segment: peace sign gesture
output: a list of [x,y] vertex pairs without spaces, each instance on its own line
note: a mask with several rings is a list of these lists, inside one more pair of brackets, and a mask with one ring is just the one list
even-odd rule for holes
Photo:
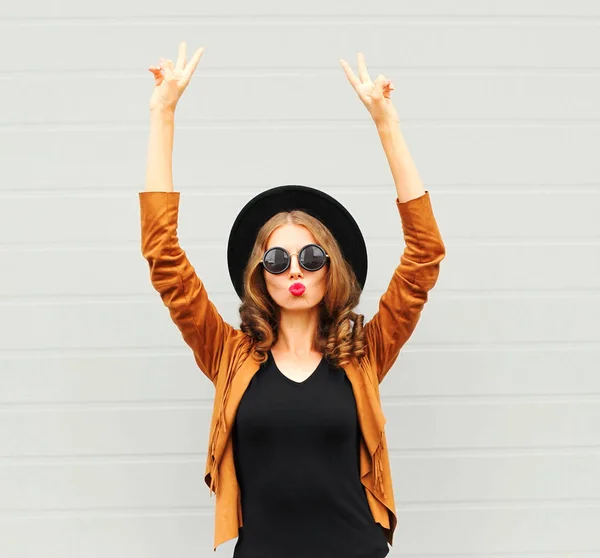
[[392,83],[383,75],[379,75],[374,82],[372,82],[366,67],[364,56],[362,53],[358,53],[358,68],[359,78],[357,78],[350,66],[345,60],[339,59],[348,79],[372,117],[376,125],[382,124],[392,121],[398,122],[399,118],[390,98],[391,92],[394,88]]
[[152,66],[147,69],[154,74],[155,82],[155,86],[150,101],[150,110],[152,111],[156,109],[160,110],[164,109],[175,110],[176,105],[184,91],[186,89],[204,51],[203,47],[197,50],[189,62],[186,59],[186,42],[182,41],[179,46],[178,59],[174,68],[172,60],[161,58],[158,66]]

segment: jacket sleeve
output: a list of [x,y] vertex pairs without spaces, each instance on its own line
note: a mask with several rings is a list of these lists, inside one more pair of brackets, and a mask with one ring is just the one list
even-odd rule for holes
[[141,220],[141,246],[142,254],[149,264],[151,283],[168,309],[172,320],[181,332],[184,340],[192,350],[197,364],[204,374],[216,385],[216,377],[223,348],[228,339],[236,330],[224,321],[209,298],[203,283],[199,278],[180,245],[177,236],[178,214],[180,192],[139,192]]
[[386,291],[380,298],[377,311],[364,327],[368,358],[377,369],[378,381],[382,381],[396,360],[401,349],[413,332],[419,320],[422,309],[428,298],[428,291],[434,287],[438,278],[440,263],[445,256],[445,248],[432,209],[429,193],[427,190],[424,195],[402,203],[396,197],[396,204],[401,217],[403,232],[406,246]]

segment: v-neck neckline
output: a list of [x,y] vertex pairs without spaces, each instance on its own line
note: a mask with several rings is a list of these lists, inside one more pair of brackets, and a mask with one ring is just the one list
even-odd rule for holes
[[324,354],[314,370],[308,377],[301,381],[297,381],[290,378],[281,371],[277,365],[274,356],[269,348],[268,354],[272,364],[279,376],[280,376],[289,383],[297,386],[301,386],[306,384],[310,380],[314,377],[322,366],[325,360]]

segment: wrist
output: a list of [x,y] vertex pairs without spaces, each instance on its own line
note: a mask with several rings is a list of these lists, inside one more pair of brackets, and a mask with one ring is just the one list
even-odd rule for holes
[[382,134],[388,133],[399,129],[399,120],[393,119],[386,119],[379,121],[374,121],[378,132]]
[[150,116],[151,120],[170,122],[174,121],[175,112],[175,108],[156,108],[150,110]]

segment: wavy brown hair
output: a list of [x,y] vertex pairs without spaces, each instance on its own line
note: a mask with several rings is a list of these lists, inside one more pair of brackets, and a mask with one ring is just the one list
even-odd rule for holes
[[319,305],[319,323],[316,334],[315,343],[317,350],[323,354],[336,366],[341,366],[349,362],[350,358],[359,358],[365,355],[365,343],[363,330],[364,316],[352,311],[359,301],[361,289],[353,269],[343,257],[339,245],[330,230],[316,218],[301,210],[294,210],[287,212],[280,212],[269,219],[258,232],[254,246],[244,271],[244,296],[239,309],[241,320],[240,329],[250,337],[255,357],[261,363],[267,361],[267,351],[277,342],[280,309],[268,292],[263,274],[262,258],[270,235],[277,227],[290,223],[304,226],[312,233],[317,244],[324,248],[329,257],[324,298]]

